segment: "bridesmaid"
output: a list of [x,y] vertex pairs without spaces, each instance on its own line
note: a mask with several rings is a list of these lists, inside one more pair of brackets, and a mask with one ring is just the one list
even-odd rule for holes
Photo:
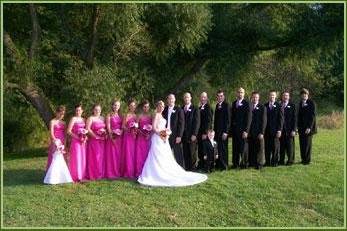
[[111,179],[117,178],[121,176],[120,168],[121,166],[121,154],[123,137],[122,136],[123,131],[122,130],[122,118],[120,114],[120,105],[121,105],[119,100],[114,100],[112,104],[112,112],[106,116],[106,125],[108,133],[108,137],[106,141],[105,154],[105,177]]
[[89,137],[87,147],[87,171],[89,180],[103,179],[104,175],[104,150],[105,146],[106,128],[105,120],[103,116],[101,116],[101,108],[100,104],[95,104],[93,107],[93,115],[88,118],[86,125],[88,131]]
[[86,179],[86,152],[87,130],[84,128],[86,127],[85,120],[82,116],[83,111],[81,103],[75,106],[75,115],[70,121],[67,130],[67,134],[71,136],[70,155],[69,168],[72,178],[74,182],[81,181]]
[[152,116],[149,111],[150,109],[150,105],[148,100],[144,100],[142,103],[142,114],[140,115],[138,120],[139,126],[138,134],[136,142],[136,153],[135,157],[136,161],[136,167],[135,176],[137,177],[141,174],[143,166],[148,154],[150,143],[150,138],[152,130]]
[[65,123],[63,120],[65,113],[65,106],[61,105],[56,108],[55,117],[50,122],[50,142],[51,140],[48,150],[48,158],[46,166],[46,171],[47,171],[52,161],[52,156],[56,149],[55,140],[60,140],[62,144],[65,144]]
[[123,145],[122,151],[123,155],[122,168],[122,173],[123,177],[133,179],[135,178],[135,149],[137,132],[138,128],[137,117],[135,113],[136,108],[136,104],[135,100],[131,99],[128,103],[128,111],[126,115],[123,119],[123,130],[124,128]]

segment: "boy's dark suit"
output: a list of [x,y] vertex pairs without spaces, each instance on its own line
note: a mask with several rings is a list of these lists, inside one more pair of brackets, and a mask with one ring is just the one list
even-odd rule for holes
[[[202,143],[203,163],[203,169],[207,172],[211,172],[213,171],[215,167],[215,163],[216,157],[218,154],[218,147],[217,142],[213,141],[216,143],[212,144],[211,142],[208,138],[202,141]],[[203,158],[206,156],[206,159]]]

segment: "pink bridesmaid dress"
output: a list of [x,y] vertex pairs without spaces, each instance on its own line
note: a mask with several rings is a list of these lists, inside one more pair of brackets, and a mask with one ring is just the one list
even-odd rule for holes
[[149,115],[142,115],[139,119],[139,130],[136,142],[136,155],[135,153],[136,167],[135,176],[137,177],[141,174],[143,166],[147,157],[149,151],[150,145],[150,139],[151,131],[148,131],[148,125],[152,126],[152,117]]
[[85,123],[82,119],[82,121],[76,121],[73,126],[72,128],[72,132],[78,136],[81,136],[81,139],[77,139],[73,137],[72,138],[70,148],[70,155],[69,168],[71,175],[72,178],[74,182],[79,181],[85,180],[86,178],[86,143],[81,140],[83,135],[81,133],[84,128],[85,130]]
[[136,135],[134,132],[134,128],[130,128],[132,123],[136,123],[136,116],[131,116],[126,123],[126,130],[124,131],[123,140],[123,146],[122,150],[123,160],[121,165],[122,167],[122,176],[126,178],[135,178],[135,151],[136,139]]
[[[122,135],[118,136],[114,134],[112,135],[116,137],[113,140],[108,137],[106,141],[105,154],[105,177],[110,179],[114,179],[120,177],[121,175],[121,156],[123,136]],[[110,117],[110,122],[111,130],[113,131],[117,129],[121,129],[122,127],[122,119],[119,115],[115,115]]]
[[[88,140],[87,149],[87,168],[88,178],[89,180],[93,180],[102,179],[104,176],[104,156],[105,140],[95,138],[90,136]],[[106,129],[106,127],[105,122],[101,120],[96,120],[98,121],[93,121],[91,125],[91,129],[96,135],[100,129]]]
[[[63,145],[65,141],[65,123],[64,123],[61,121],[59,121],[59,122],[55,124],[53,128],[53,132],[55,137],[56,138],[60,140]],[[48,158],[46,166],[46,171],[47,171],[52,161],[53,153],[55,152],[56,148],[56,146],[54,142],[52,140],[51,142],[48,149]]]

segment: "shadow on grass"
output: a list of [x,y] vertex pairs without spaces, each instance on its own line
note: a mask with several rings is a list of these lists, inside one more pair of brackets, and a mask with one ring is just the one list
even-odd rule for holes
[[34,148],[30,149],[27,149],[23,151],[10,153],[4,153],[3,155],[4,161],[9,160],[21,159],[25,159],[39,157],[47,157],[48,153],[48,148]]
[[9,186],[33,185],[43,185],[43,181],[45,172],[44,170],[34,169],[17,169],[13,170],[4,170],[3,175],[3,179],[4,179],[3,183],[4,187]]

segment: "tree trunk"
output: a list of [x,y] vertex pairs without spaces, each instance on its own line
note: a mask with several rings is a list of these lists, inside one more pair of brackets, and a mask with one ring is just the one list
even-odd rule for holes
[[18,90],[25,98],[36,110],[45,124],[48,129],[49,129],[49,125],[50,121],[53,117],[53,112],[46,97],[43,94],[38,88],[30,84],[24,87],[17,85],[19,84],[11,83],[5,83],[5,87],[11,89]]
[[88,52],[87,54],[86,61],[87,66],[91,69],[94,65],[94,52],[97,40],[97,26],[99,21],[100,15],[100,7],[97,5],[95,5],[93,9],[93,11],[91,23],[91,34]]
[[38,46],[39,38],[40,28],[36,12],[36,8],[33,3],[29,4],[29,8],[31,17],[32,25],[31,41],[31,45],[28,56],[29,58],[30,59],[34,58],[35,52]]

